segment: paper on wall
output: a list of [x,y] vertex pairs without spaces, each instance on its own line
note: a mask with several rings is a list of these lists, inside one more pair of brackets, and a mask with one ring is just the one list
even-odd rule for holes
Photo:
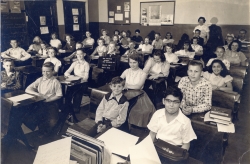
[[72,8],[72,15],[79,15],[79,13],[78,8]]
[[115,16],[115,20],[118,21],[123,21],[123,14],[117,14],[116,12]]
[[125,12],[125,18],[129,18],[129,12]]
[[150,135],[148,135],[145,139],[138,144],[134,146],[129,148],[130,158],[131,164],[147,163],[148,164],[161,164],[161,162],[155,148]]
[[70,157],[71,143],[71,137],[68,137],[40,146],[39,147],[33,164],[69,164]]
[[44,27],[40,27],[40,30],[41,34],[48,34],[49,32],[48,26]]
[[[109,23],[114,23],[114,18],[109,18]],[[98,55],[98,57],[99,57],[99,56]]]
[[73,27],[73,31],[79,31],[79,24],[74,24]]
[[114,11],[109,11],[109,16],[114,16]]

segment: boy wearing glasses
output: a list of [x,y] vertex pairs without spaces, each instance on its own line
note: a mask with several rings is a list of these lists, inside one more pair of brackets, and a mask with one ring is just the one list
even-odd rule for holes
[[147,126],[150,131],[150,136],[154,142],[155,138],[160,139],[173,145],[179,146],[185,149],[189,150],[190,145],[190,141],[194,140],[192,139],[197,139],[196,134],[195,134],[191,125],[191,121],[181,112],[180,107],[181,102],[183,97],[183,95],[180,89],[176,87],[172,87],[168,88],[164,97],[162,101],[165,106],[165,108],[157,110],[152,117],[149,124]]

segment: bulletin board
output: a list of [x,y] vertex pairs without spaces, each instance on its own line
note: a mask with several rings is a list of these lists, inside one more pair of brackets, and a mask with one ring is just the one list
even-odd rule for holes
[[130,24],[131,18],[131,4],[130,0],[108,0],[108,23],[113,24],[121,24],[125,25],[126,24]]
[[170,25],[174,25],[175,7],[175,1],[166,1],[162,2],[162,1],[157,2],[153,1],[155,2],[141,2],[140,5],[140,24],[143,26],[153,26]]

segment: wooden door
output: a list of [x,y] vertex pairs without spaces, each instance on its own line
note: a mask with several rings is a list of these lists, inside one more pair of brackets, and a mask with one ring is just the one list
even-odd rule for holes
[[73,36],[75,41],[82,41],[85,34],[86,29],[86,25],[85,6],[85,2],[77,2],[67,1],[63,1],[64,11],[65,29],[65,33],[69,34]]

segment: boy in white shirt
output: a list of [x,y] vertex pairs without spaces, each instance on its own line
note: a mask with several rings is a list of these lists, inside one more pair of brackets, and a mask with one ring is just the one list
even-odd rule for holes
[[166,94],[163,99],[163,103],[165,106],[165,108],[157,110],[152,117],[147,127],[150,131],[150,135],[153,141],[156,139],[160,139],[173,145],[180,146],[184,149],[189,150],[190,146],[190,141],[197,139],[196,135],[193,130],[190,119],[184,115],[180,109],[180,105],[183,97],[181,90],[176,87],[171,87],[167,89]]

